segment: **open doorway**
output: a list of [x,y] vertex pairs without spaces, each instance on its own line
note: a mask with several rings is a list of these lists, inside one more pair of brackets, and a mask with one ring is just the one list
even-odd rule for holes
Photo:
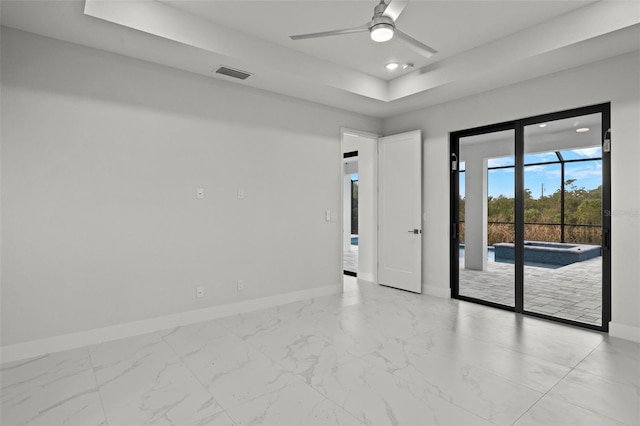
[[342,129],[341,150],[341,164],[343,203],[343,250],[352,256],[357,254],[356,284],[363,281],[416,292],[421,292],[422,203],[421,181],[422,177],[421,132],[414,131],[383,137],[364,132]]
[[359,186],[358,163],[358,151],[352,151],[343,154],[343,181],[344,185],[343,192],[344,196],[343,207],[343,266],[344,274],[350,276],[357,277],[358,267],[358,247],[359,243],[358,226],[358,190]]
[[343,221],[342,231],[343,265],[346,277],[352,277],[357,276],[357,281],[365,281],[377,283],[377,201],[377,185],[378,135],[349,129],[342,129],[341,142],[341,158]]

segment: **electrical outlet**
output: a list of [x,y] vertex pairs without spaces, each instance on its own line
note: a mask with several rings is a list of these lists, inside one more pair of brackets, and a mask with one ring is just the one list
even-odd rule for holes
[[196,290],[196,297],[199,298],[203,298],[204,296],[204,288],[202,287],[197,287]]
[[244,199],[245,197],[245,189],[243,188],[238,188],[237,194],[237,198],[240,200]]
[[244,286],[245,284],[244,280],[238,280],[237,283],[237,291],[242,291],[244,290]]

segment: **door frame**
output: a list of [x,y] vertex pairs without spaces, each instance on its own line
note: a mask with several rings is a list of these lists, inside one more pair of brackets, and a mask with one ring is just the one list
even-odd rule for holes
[[[451,297],[549,320],[590,329],[607,332],[611,318],[611,216],[604,213],[611,210],[611,154],[603,149],[602,154],[602,315],[602,325],[597,326],[524,310],[524,238],[525,232],[524,215],[524,126],[585,115],[600,113],[602,121],[601,143],[603,143],[611,128],[610,102],[599,104],[539,115],[511,121],[452,132],[450,134],[450,233],[450,279]],[[459,204],[458,200],[459,190],[458,167],[453,168],[453,162],[459,159],[459,140],[464,137],[484,134],[506,130],[515,130],[515,138],[515,267],[514,286],[515,306],[511,307],[488,301],[459,295]]]
[[[371,217],[377,228],[377,175],[378,171],[377,166],[377,141],[381,136],[377,134],[345,127],[340,127],[340,153],[339,157],[340,161],[339,175],[340,189],[340,213],[344,212],[344,192],[343,177],[344,173],[343,156],[345,152],[358,151],[359,171],[360,178],[363,179],[359,168],[367,166],[365,152],[369,147],[362,145],[345,150],[345,136],[352,137],[360,137],[370,140],[375,140],[375,149],[372,150],[373,157],[371,166],[373,170],[373,174],[371,184],[375,190],[373,194]],[[360,279],[373,282],[377,284],[377,266],[374,271],[366,272],[361,271],[360,265],[362,253],[361,239],[359,239],[359,262],[357,276]],[[375,254],[375,259],[367,259],[373,261],[377,264],[377,231],[369,235],[369,248],[365,250],[365,254],[372,250]],[[341,219],[340,234],[340,249],[339,253],[340,259],[340,275],[344,277],[343,260],[343,240],[345,231],[343,222]],[[361,209],[359,207],[359,226],[362,225],[360,218]]]
[[[465,137],[512,130],[515,130],[515,122],[506,122],[472,128],[450,133],[450,195],[450,278],[451,298],[473,302],[497,308],[508,310],[513,310],[513,307],[485,300],[473,298],[459,294],[459,220],[458,216],[459,208],[459,185],[458,172],[460,155],[459,144],[459,140]],[[516,245],[515,249],[516,263],[515,275],[518,276],[517,263],[519,247]],[[516,199],[521,198],[523,194],[518,194],[516,187]],[[454,160],[456,163],[455,171],[453,165]]]

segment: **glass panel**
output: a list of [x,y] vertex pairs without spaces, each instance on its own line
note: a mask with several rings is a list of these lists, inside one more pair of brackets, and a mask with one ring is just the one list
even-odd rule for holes
[[565,167],[565,241],[571,243],[600,245],[602,236],[602,160],[592,160],[571,163],[567,163]]
[[513,156],[507,156],[509,157],[504,157],[492,158],[488,159],[488,167],[490,168],[501,167],[510,166],[514,166],[515,164],[515,157]]
[[601,117],[599,113],[546,123],[545,128],[537,124],[524,127],[525,164],[547,157],[556,163],[524,166],[525,203],[524,282],[524,310],[597,326],[602,326],[602,259],[601,255],[602,199],[602,166],[600,158]]
[[562,213],[561,206],[561,164],[549,164],[543,165],[525,166],[524,171],[525,181],[524,198],[524,209],[525,241],[535,240],[540,241],[561,242],[561,217]]
[[543,163],[548,163],[561,161],[555,152],[545,152],[543,153],[529,154],[525,155],[524,160],[524,165]]
[[595,147],[587,148],[581,148],[569,150],[561,151],[560,152],[564,160],[591,159],[598,159],[602,157],[602,153],[600,145]]
[[[460,191],[460,200],[459,295],[487,301],[513,307],[515,302],[514,293],[515,266],[513,261],[514,221],[515,202],[514,193],[514,131],[510,130],[462,138],[459,142],[460,161],[465,163],[465,172],[459,173]],[[505,246],[501,252],[501,257],[497,256],[496,247]],[[502,167],[497,169],[490,169],[490,167]]]

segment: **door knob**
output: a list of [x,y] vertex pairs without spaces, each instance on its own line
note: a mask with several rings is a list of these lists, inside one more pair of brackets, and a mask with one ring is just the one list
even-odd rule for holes
[[421,230],[419,229],[415,229],[411,230],[407,231],[407,232],[415,234],[420,234],[421,232]]

